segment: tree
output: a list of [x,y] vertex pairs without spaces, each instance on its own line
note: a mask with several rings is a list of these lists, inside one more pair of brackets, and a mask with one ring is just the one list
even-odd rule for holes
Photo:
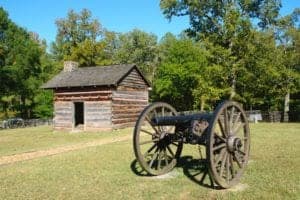
[[300,29],[300,9],[297,8],[289,15],[282,17],[279,21],[277,28],[277,39],[279,42],[279,47],[283,54],[283,60],[284,64],[283,73],[284,80],[282,81],[285,94],[284,103],[284,113],[287,113],[289,111],[290,93],[294,93],[299,92],[300,88]]
[[199,44],[195,43],[193,40],[184,38],[185,39],[178,39],[174,36],[168,33],[162,40],[159,45],[160,53],[160,63],[155,74],[155,77],[153,85],[153,98],[156,100],[161,100],[167,102],[172,103],[176,102],[175,107],[180,110],[188,110],[193,108],[194,104],[194,96],[193,92],[204,67],[207,65],[206,60],[205,54],[205,50],[201,48]]
[[251,40],[251,36],[253,27],[252,22],[257,21],[260,28],[265,29],[275,24],[278,17],[279,10],[281,6],[280,1],[276,0],[254,1],[235,0],[231,1],[204,1],[182,0],[161,0],[160,5],[162,11],[167,18],[170,19],[175,16],[179,16],[188,15],[190,19],[190,28],[186,30],[189,36],[217,47],[222,52],[226,52],[227,58],[222,56],[211,59],[210,65],[221,65],[226,70],[227,74],[222,75],[226,76],[227,84],[231,85],[230,99],[236,98],[236,86],[239,73],[240,74],[245,70],[243,65],[245,57],[244,56],[247,51],[247,43]]
[[105,34],[106,30],[101,26],[100,22],[96,19],[91,19],[92,15],[90,11],[84,8],[80,13],[77,13],[72,10],[69,11],[66,19],[58,19],[56,22],[57,27],[57,31],[56,42],[52,44],[52,51],[55,56],[56,60],[62,61],[63,60],[73,60],[79,62],[80,66],[93,66],[99,63],[101,63],[105,54],[104,49],[104,43],[100,40]]
[[157,38],[154,34],[150,34],[137,29],[124,34],[119,34],[119,40],[118,47],[116,50],[114,58],[115,62],[120,63],[134,63],[141,67],[141,69],[146,75],[148,79],[152,80],[154,71],[157,64],[156,62],[157,48]]
[[[33,110],[36,105],[35,98],[39,92],[39,88],[43,81],[41,78],[49,76],[43,73],[43,66],[44,66],[42,57],[48,57],[46,54],[46,44],[38,39],[38,35],[31,33],[20,27],[10,20],[6,11],[2,8],[0,8],[0,17],[1,15],[0,24],[1,27],[0,32],[0,64],[0,71],[1,69],[0,77],[1,83],[0,97],[3,110],[7,118],[7,110],[10,109],[16,111],[18,115],[20,115],[25,118],[29,118],[34,116]],[[48,71],[52,71],[52,67]]]

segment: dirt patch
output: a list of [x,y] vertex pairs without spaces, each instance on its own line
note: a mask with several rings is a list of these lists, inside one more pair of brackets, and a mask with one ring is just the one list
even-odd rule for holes
[[238,183],[240,184],[238,184],[231,188],[225,190],[225,191],[234,192],[238,192],[246,190],[249,186],[246,184]]
[[77,150],[83,149],[88,147],[92,147],[99,146],[112,143],[124,141],[128,140],[132,138],[132,135],[127,135],[115,138],[110,138],[92,141],[93,142],[75,144],[46,150],[35,151],[33,152],[29,152],[13,155],[0,157],[0,166],[10,164],[21,161],[29,160],[42,157],[54,155]]
[[172,171],[168,173],[157,176],[152,176],[148,178],[152,179],[168,179],[175,178],[180,174],[175,170]]

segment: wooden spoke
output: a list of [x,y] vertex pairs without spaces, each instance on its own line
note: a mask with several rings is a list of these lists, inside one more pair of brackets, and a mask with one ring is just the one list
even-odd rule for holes
[[225,108],[223,112],[224,114],[224,124],[225,128],[224,126],[225,131],[225,135],[228,136],[228,134],[230,130],[229,131],[228,117],[227,109]]
[[168,165],[168,156],[166,150],[167,149],[162,150],[164,151],[164,156],[166,165]]
[[239,159],[236,155],[235,152],[233,155],[235,160],[239,167],[240,168],[242,168],[242,165]]
[[163,151],[160,151],[158,155],[158,160],[157,169],[158,171],[161,167],[161,152]]
[[225,130],[222,123],[220,118],[219,117],[218,122],[219,126],[223,137],[226,138],[227,137],[227,133],[225,133]]
[[228,154],[225,150],[225,153],[222,159],[220,168],[219,173],[219,174],[222,178],[223,175],[223,171],[225,167],[225,163],[227,159]]
[[237,125],[237,123],[238,123],[241,116],[241,112],[238,112],[238,113],[233,123],[232,131],[233,130],[234,130]]
[[141,132],[147,133],[149,135],[154,136],[158,136],[154,133],[151,133],[151,132],[144,129],[141,129]]
[[236,151],[244,156],[246,155],[243,151],[239,150]]
[[226,170],[227,174],[226,177],[226,181],[229,182],[230,174],[230,165],[229,158],[230,160],[229,156],[230,158],[230,154],[228,154],[226,160]]
[[179,145],[173,142],[171,144],[175,146],[177,146]]
[[215,136],[224,142],[226,142],[226,139],[215,133]]
[[160,132],[155,128],[157,127],[153,126],[151,121],[147,115],[145,118],[148,123],[149,123],[152,128],[156,133],[158,135],[160,135]]
[[173,157],[175,157],[175,155],[169,146],[166,146],[168,150],[172,156]]
[[213,151],[216,151],[225,147],[226,147],[226,143],[222,143],[218,145],[214,147],[213,146]]
[[205,178],[208,174],[208,170],[205,170],[200,180],[200,183],[203,183],[205,179]]
[[235,108],[236,107],[232,106],[230,111],[229,122],[229,129],[232,130],[232,126],[234,114]]
[[244,123],[239,123],[233,132],[236,134],[240,131],[240,129],[246,124]]
[[146,158],[146,156],[158,145],[154,144],[146,151],[146,152],[143,157]]
[[234,166],[233,161],[232,154],[229,154],[230,167],[230,171],[231,171],[232,178],[234,178],[235,173],[234,172]]
[[158,155],[159,151],[157,150],[154,154],[149,164],[149,166],[151,169],[154,162]]
[[215,162],[215,164],[218,164],[221,160],[226,152],[226,149],[222,149],[218,157]]
[[149,141],[145,141],[138,143],[141,145],[147,144],[155,142],[158,142],[159,140],[157,137],[156,139],[148,140]]

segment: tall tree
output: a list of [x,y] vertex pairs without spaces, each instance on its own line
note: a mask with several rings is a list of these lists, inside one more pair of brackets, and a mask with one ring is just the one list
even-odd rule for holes
[[160,63],[155,74],[155,77],[153,87],[153,95],[152,95],[155,100],[162,100],[167,102],[172,103],[176,102],[175,107],[180,110],[188,110],[193,109],[193,106],[195,106],[194,102],[199,103],[199,101],[195,101],[194,97],[199,97],[193,93],[193,92],[197,84],[198,80],[204,78],[199,75],[203,72],[203,68],[207,65],[205,51],[201,46],[190,39],[184,38],[177,39],[176,37],[168,33],[162,40],[159,45],[160,53]]
[[0,31],[1,65],[0,67],[1,73],[0,77],[1,81],[0,86],[1,87],[0,97],[6,96],[10,97],[14,96],[16,103],[16,110],[18,110],[23,117],[33,117],[32,110],[34,105],[33,101],[37,89],[40,85],[39,77],[41,73],[41,65],[40,58],[43,53],[42,48],[40,43],[36,41],[34,35],[28,32],[14,23],[8,18],[8,14],[0,7],[0,12],[1,20],[0,24],[1,28]]
[[140,30],[135,29],[127,33],[119,35],[119,42],[118,47],[116,51],[115,58],[116,63],[134,63],[140,66],[143,71],[150,80],[152,80],[156,64],[157,44],[157,38],[154,34],[150,34]]
[[276,0],[252,1],[237,0],[227,1],[216,1],[172,0],[162,0],[160,3],[160,7],[167,18],[170,19],[175,16],[181,16],[185,15],[189,16],[190,22],[190,28],[186,30],[189,35],[198,40],[204,41],[204,40],[208,41],[208,44],[212,44],[220,49],[226,50],[228,58],[220,57],[224,62],[220,64],[220,58],[215,57],[210,65],[222,65],[227,71],[226,78],[231,86],[229,98],[234,98],[236,94],[236,85],[238,77],[237,77],[244,69],[243,62],[245,51],[247,51],[246,44],[251,38],[251,30],[253,27],[252,22],[258,21],[258,26],[263,29],[272,26],[276,21],[281,6],[280,1]]
[[59,19],[56,21],[57,29],[57,34],[55,43],[52,44],[52,51],[55,56],[57,60],[73,60],[78,62],[82,66],[92,66],[97,64],[102,61],[104,53],[104,44],[100,39],[104,36],[105,30],[97,19],[92,19],[92,15],[90,11],[84,8],[79,14],[72,10],[71,9],[68,13],[66,18]]
[[284,65],[282,77],[284,77],[282,81],[283,89],[285,93],[284,104],[284,113],[288,113],[289,109],[290,93],[296,92],[300,90],[300,8],[296,8],[292,13],[286,16],[282,17],[279,21],[277,28],[277,39],[280,45],[279,46],[283,54],[283,59]]

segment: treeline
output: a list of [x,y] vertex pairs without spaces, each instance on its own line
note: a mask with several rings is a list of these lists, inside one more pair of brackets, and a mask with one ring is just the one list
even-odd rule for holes
[[[204,4],[198,1],[165,0],[160,2],[162,11],[168,19],[177,16],[188,15],[190,19],[190,28],[184,31],[178,36],[168,33],[159,41],[156,35],[135,29],[127,33],[118,33],[105,29],[98,20],[93,18],[91,12],[85,9],[78,13],[71,10],[66,17],[56,21],[57,29],[56,40],[49,46],[35,34],[20,27],[10,20],[6,11],[0,7],[0,111],[3,118],[14,116],[20,116],[24,118],[46,118],[52,116],[52,92],[40,89],[41,85],[60,71],[64,60],[78,61],[81,67],[125,63],[136,63],[143,71],[152,84],[151,101],[165,101],[170,103],[180,110],[201,109],[210,109],[220,101],[227,99],[234,99],[242,102],[247,109],[278,110],[287,111],[290,95],[300,94],[300,31],[299,22],[300,10],[296,9],[290,15],[279,17],[280,4],[276,1],[229,1],[225,3],[218,1],[209,1]],[[292,109],[300,111],[299,101],[291,101]]]

